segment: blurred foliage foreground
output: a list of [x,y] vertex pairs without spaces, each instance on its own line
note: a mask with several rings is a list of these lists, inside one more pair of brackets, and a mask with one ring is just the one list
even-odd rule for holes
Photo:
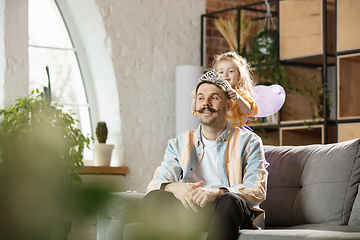
[[106,203],[112,190],[100,185],[80,185],[81,179],[79,173],[82,166],[82,151],[84,146],[88,146],[90,139],[82,135],[79,129],[74,127],[75,120],[67,113],[63,113],[61,106],[51,106],[39,96],[33,95],[17,100],[16,104],[8,108],[0,110],[0,239],[20,239],[55,240],[62,239],[63,234],[61,230],[62,223],[68,223],[75,219],[81,219],[96,213],[97,208]]

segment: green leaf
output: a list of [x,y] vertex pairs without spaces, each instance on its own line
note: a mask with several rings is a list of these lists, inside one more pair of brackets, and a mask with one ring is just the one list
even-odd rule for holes
[[[19,99],[11,106],[0,110],[0,114],[3,116],[0,120],[0,152],[2,152],[2,165],[8,166],[8,169],[19,166],[18,162],[23,160],[26,162],[34,162],[34,164],[42,159],[46,161],[52,161],[57,160],[61,168],[72,170],[68,174],[63,176],[63,180],[68,181],[70,185],[75,182],[81,181],[79,174],[80,169],[83,165],[82,158],[83,160],[82,152],[85,145],[89,148],[90,139],[82,134],[80,130],[73,125],[77,122],[72,116],[74,115],[64,111],[62,107],[56,104],[49,106],[41,97],[38,90],[32,92],[29,96]],[[21,143],[25,144],[22,151],[21,157],[19,157],[20,152],[13,149]],[[6,144],[1,143],[6,142]]]

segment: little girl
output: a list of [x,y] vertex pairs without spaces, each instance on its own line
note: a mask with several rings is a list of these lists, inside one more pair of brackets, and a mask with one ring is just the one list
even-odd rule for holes
[[[251,75],[250,71],[249,66],[246,60],[235,52],[228,52],[215,56],[213,63],[213,68],[217,71],[224,81],[228,81],[231,87],[231,89],[227,91],[228,95],[232,99],[234,103],[231,109],[227,113],[227,119],[230,125],[237,127],[244,128],[248,117],[255,116],[258,111],[257,105],[251,95],[251,91],[255,84]],[[195,101],[196,99],[195,90],[192,93],[193,98],[191,107],[195,110]]]

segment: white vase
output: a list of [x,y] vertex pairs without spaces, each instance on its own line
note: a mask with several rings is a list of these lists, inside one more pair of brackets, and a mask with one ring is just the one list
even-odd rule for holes
[[94,165],[97,166],[110,166],[111,160],[112,152],[114,148],[114,145],[102,143],[98,143],[93,145],[92,149],[94,157]]

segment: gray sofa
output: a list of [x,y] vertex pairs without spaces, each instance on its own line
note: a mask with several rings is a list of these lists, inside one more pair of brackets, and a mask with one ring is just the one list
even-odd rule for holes
[[[290,146],[265,146],[266,159],[271,164],[268,168],[269,174],[267,199],[260,205],[266,212],[266,228],[262,230],[240,230],[239,240],[275,239],[360,239],[360,139],[328,145]],[[113,201],[98,212],[98,240],[121,240],[140,239],[141,225],[141,203],[145,193],[114,193]],[[206,233],[201,238],[205,239]]]

